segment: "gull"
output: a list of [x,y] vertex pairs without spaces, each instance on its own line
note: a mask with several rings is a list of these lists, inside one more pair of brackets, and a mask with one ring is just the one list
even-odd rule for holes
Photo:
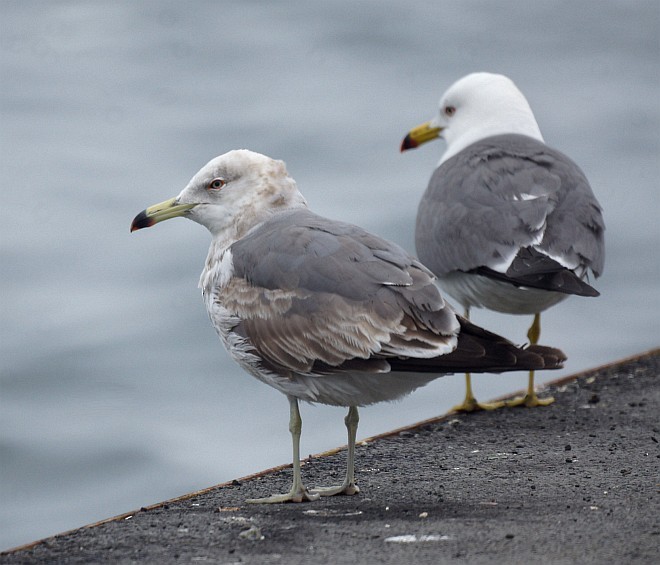
[[[232,358],[247,372],[287,396],[290,409],[289,427],[293,448],[293,485],[288,493],[247,501],[253,503],[300,502],[337,494],[353,495],[359,491],[354,474],[355,443],[359,416],[358,407],[399,398],[445,373],[466,371],[502,371],[561,367],[565,357],[561,351],[541,346],[522,348],[457,316],[440,295],[431,272],[401,248],[354,225],[327,219],[311,212],[283,162],[248,150],[233,150],[208,162],[176,197],[146,209],[134,218],[131,232],[180,215],[207,227],[213,237],[199,283],[211,322]],[[301,480],[299,445],[302,425],[299,409],[299,401],[349,407],[345,422],[348,434],[347,471],[342,485],[308,490]]]
[[[471,306],[511,314],[531,314],[535,317],[527,335],[531,345],[539,342],[541,312],[571,295],[598,297],[598,292],[586,282],[589,272],[598,278],[604,267],[604,225],[601,209],[583,172],[570,158],[545,144],[535,117],[525,97],[510,79],[502,75],[481,72],[467,75],[456,82],[442,95],[437,113],[431,120],[412,129],[402,141],[401,152],[440,137],[446,141],[446,148],[420,202],[416,222],[416,248],[419,258],[438,278],[440,287],[463,306],[465,318],[469,318]],[[506,404],[533,406],[550,404],[553,398],[538,399],[534,389],[534,370],[529,373],[527,394]],[[466,398],[455,410],[493,409],[504,404],[480,404],[473,396],[469,372],[466,376]]]

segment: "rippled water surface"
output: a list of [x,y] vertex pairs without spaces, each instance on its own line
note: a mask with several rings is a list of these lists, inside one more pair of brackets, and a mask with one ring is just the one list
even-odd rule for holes
[[[606,212],[607,262],[599,299],[570,299],[543,315],[543,342],[563,348],[570,358],[563,372],[543,375],[545,381],[648,349],[658,344],[658,200],[660,112],[658,102],[659,27],[657,2],[390,2],[287,2],[1,2],[0,284],[2,313],[0,331],[0,550],[291,460],[286,398],[243,373],[230,360],[210,327],[196,284],[210,237],[201,227],[182,219],[131,235],[130,219],[146,206],[176,195],[205,161],[232,148],[246,147],[284,160],[315,212],[354,222],[413,249],[412,236],[417,204],[443,147],[441,141],[401,155],[397,146],[409,128],[431,117],[440,94],[452,81],[473,70],[492,70],[510,75],[529,98],[547,142],[572,156],[585,171]],[[359,435],[365,437],[445,412],[463,393],[462,376],[443,378],[397,403],[364,408]],[[343,409],[303,406],[303,453],[315,453],[344,443]],[[531,320],[476,311],[472,319],[521,343]],[[483,399],[524,387],[525,374],[478,377],[475,388]]]

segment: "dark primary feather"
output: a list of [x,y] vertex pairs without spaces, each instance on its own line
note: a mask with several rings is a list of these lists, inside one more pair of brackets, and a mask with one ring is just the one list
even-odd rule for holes
[[[511,253],[512,248],[524,248],[533,245],[552,256],[566,258],[567,262],[590,269],[596,277],[602,273],[604,261],[604,225],[600,207],[582,171],[566,156],[529,137],[515,134],[508,134],[488,138],[472,144],[437,168],[420,203],[416,229],[417,252],[423,263],[440,277],[454,271],[468,272],[481,268],[491,269]],[[540,244],[535,242],[544,229],[544,234]]]
[[467,272],[485,276],[521,287],[536,288],[569,294],[582,296],[595,297],[601,295],[598,291],[585,282],[571,270],[564,267],[554,260],[531,247],[524,247],[519,252],[505,274],[486,267],[478,267]]
[[521,370],[560,369],[567,357],[560,349],[539,345],[531,345],[524,348],[516,346],[504,338],[473,324],[461,316],[457,316],[461,326],[457,348],[452,352],[435,359],[409,359],[389,360],[392,370],[400,371],[453,373],[458,372],[501,372]]

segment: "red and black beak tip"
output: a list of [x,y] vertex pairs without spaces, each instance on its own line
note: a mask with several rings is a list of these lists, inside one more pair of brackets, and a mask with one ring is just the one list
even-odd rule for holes
[[403,152],[407,150],[417,148],[420,144],[412,138],[410,134],[408,134],[403,140],[400,147],[400,151]]
[[154,225],[153,219],[148,216],[145,209],[133,219],[130,229],[131,233],[140,229],[150,227]]

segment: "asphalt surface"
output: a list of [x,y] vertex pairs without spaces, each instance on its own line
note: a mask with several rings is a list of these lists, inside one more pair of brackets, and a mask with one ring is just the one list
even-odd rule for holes
[[[277,468],[31,544],[0,555],[0,563],[246,563],[250,564],[347,563],[429,564],[532,563],[660,563],[660,411],[660,349],[560,381],[549,388],[557,402],[545,408],[521,408],[448,416],[365,441],[357,450],[356,473],[361,492],[356,497],[338,496],[304,504],[245,505],[246,499],[287,491],[290,485],[291,467]],[[345,463],[344,449],[308,458],[302,470],[307,485],[334,483],[342,479]]]

